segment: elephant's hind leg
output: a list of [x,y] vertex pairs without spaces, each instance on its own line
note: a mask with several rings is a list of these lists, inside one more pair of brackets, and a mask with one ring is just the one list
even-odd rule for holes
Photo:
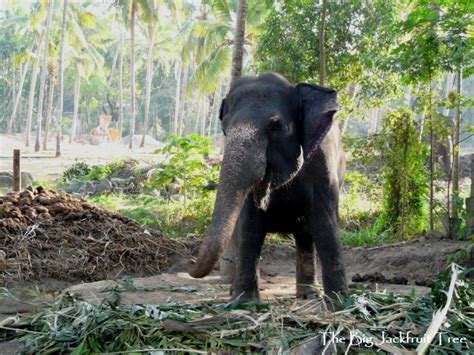
[[311,220],[311,229],[313,233],[317,251],[321,261],[322,269],[322,277],[325,294],[331,298],[335,298],[337,292],[344,293],[348,292],[342,253],[342,249],[338,227],[338,192],[336,188],[332,188],[325,191],[316,190],[315,200],[320,201],[313,211],[313,216]]

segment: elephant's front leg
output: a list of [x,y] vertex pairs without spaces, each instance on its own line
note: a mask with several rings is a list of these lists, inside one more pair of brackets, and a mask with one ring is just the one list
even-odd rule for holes
[[237,263],[238,259],[240,239],[238,233],[238,221],[228,245],[225,250],[224,254],[221,258],[220,263],[220,271],[221,281],[224,283],[232,284],[235,276]]
[[313,295],[319,295],[318,289],[315,287],[317,283],[316,276],[315,251],[314,242],[312,236],[308,233],[294,233],[294,235],[296,246],[296,298],[307,298]]
[[266,233],[264,212],[258,209],[255,205],[253,198],[249,197],[246,201],[239,218],[238,231],[240,241],[239,248],[239,254],[236,273],[231,291],[233,299],[239,298],[239,302],[256,301],[260,301],[259,290],[259,265],[260,257]]

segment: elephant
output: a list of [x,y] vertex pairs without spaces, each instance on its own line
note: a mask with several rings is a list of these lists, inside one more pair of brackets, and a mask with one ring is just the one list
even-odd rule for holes
[[210,228],[200,247],[196,261],[190,266],[189,273],[192,277],[201,278],[210,273],[224,252],[231,238],[238,246],[238,254],[231,287],[231,298],[238,302],[259,301],[259,261],[266,234],[275,232],[292,233],[296,243],[296,297],[306,298],[315,293],[314,285],[316,281],[315,248],[320,258],[322,267],[322,278],[325,294],[333,298],[338,293],[347,293],[347,285],[338,228],[338,196],[345,168],[345,161],[339,129],[333,118],[338,108],[337,91],[324,87],[303,83],[294,86],[280,74],[266,73],[256,77],[243,77],[233,82],[226,97],[222,101],[219,116],[225,139],[225,146]]

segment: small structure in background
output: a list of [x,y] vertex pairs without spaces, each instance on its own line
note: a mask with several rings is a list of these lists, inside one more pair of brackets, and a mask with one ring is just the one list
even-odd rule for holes
[[90,137],[90,144],[99,144],[103,142],[117,142],[121,138],[118,130],[114,128],[110,128],[108,127],[112,119],[112,115],[102,114],[99,117],[99,126],[91,130]]
[[472,154],[471,157],[471,172],[470,170],[471,185],[470,198],[469,196],[466,200],[466,207],[468,211],[468,218],[466,222],[469,229],[470,233],[474,233],[474,183],[473,185],[474,179],[474,154]]

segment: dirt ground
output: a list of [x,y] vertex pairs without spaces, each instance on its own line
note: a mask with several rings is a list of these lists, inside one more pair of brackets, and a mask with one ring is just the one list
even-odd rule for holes
[[[398,245],[371,249],[348,249],[344,251],[348,280],[355,280],[366,279],[366,281],[350,282],[352,287],[357,286],[364,286],[369,288],[404,294],[409,294],[414,287],[418,295],[427,292],[433,277],[445,267],[446,256],[463,248],[465,243],[445,240],[421,240]],[[134,279],[134,284],[138,291],[123,293],[124,301],[131,304],[136,303],[162,303],[169,299],[185,302],[193,302],[216,298],[228,298],[228,285],[222,285],[217,271],[201,280],[191,278],[182,268],[183,260],[179,260],[176,265],[169,268],[172,272],[150,277]],[[295,297],[295,254],[294,249],[288,247],[266,246],[262,257],[261,282],[262,299],[285,297]],[[67,290],[80,294],[90,301],[97,301],[107,296],[105,290],[120,284],[115,281],[109,280],[70,286]]]
[[23,135],[0,135],[0,171],[12,171],[12,154],[13,149],[21,149],[22,159],[21,163],[22,167],[22,171],[31,173],[35,179],[49,180],[56,179],[66,169],[72,165],[77,161],[87,161],[89,165],[104,164],[118,159],[131,158],[146,161],[157,157],[152,153],[157,147],[148,145],[143,148],[139,148],[138,143],[132,152],[126,144],[106,143],[102,143],[98,146],[85,143],[69,143],[66,137],[62,142],[62,156],[59,158],[55,158],[55,141],[51,139],[48,145],[48,150],[44,151],[34,152],[34,140],[29,148],[24,147]]
[[[394,245],[367,249],[363,248],[349,249],[343,250],[350,287],[363,287],[373,290],[410,294],[414,288],[417,295],[426,293],[432,278],[446,266],[446,257],[464,247],[465,242],[439,239],[422,239]],[[53,279],[45,279],[38,282],[29,282],[24,284],[30,288],[34,285],[47,286],[54,289],[63,289],[80,295],[90,302],[99,302],[107,297],[111,288],[118,287],[122,290],[123,302],[130,304],[161,304],[168,301],[195,302],[217,298],[228,299],[229,286],[221,283],[217,270],[203,279],[193,279],[185,271],[185,266],[191,256],[177,256],[165,272],[154,276],[130,278],[128,282],[117,280],[106,280],[73,285],[69,282],[63,282]],[[288,246],[267,245],[264,250],[261,269],[261,294],[263,299],[295,297],[295,250]],[[35,305],[48,300],[50,296],[33,296],[27,292],[21,292],[16,295],[25,302],[0,304],[0,320],[14,313],[31,311]],[[188,249],[194,254],[200,242],[195,240],[195,246]]]

